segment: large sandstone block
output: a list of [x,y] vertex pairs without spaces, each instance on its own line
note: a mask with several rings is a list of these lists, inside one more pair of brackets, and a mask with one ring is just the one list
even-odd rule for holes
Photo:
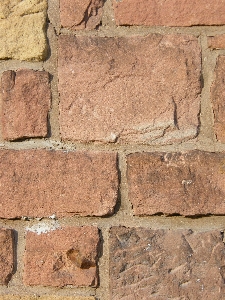
[[113,153],[100,153],[56,151],[40,150],[2,150],[0,153],[0,196],[1,200],[0,205],[0,218],[19,218],[23,216],[36,217],[48,217],[54,214],[60,217],[74,215],[90,215],[101,216],[113,213],[117,198],[118,183],[117,164],[117,155]]
[[0,97],[2,102],[1,117],[3,138],[7,140],[13,140],[28,137],[44,137],[48,134],[47,124],[48,112],[50,108],[51,96],[49,73],[42,71],[36,71],[25,69],[16,72],[12,71],[5,71],[2,76],[0,87]]
[[115,227],[111,229],[110,240],[110,290],[111,296],[110,300],[132,300],[141,299],[146,300],[153,299],[162,300],[175,299],[180,300],[187,299],[196,300],[203,299],[209,300],[213,299],[220,300],[224,300],[225,286],[224,282],[225,272],[225,251],[222,234],[218,231],[198,232],[194,232],[191,230],[154,230],[143,228],[133,228]]
[[118,0],[113,0],[116,21],[117,25],[135,25],[158,26],[182,26],[205,25],[225,25],[225,0],[188,0],[190,1],[182,0],[167,0],[169,1],[161,0]]
[[106,143],[110,142],[154,144],[172,143],[178,141],[191,139],[196,136],[199,123],[198,118],[201,88],[200,83],[201,57],[198,41],[194,36],[171,35],[164,36],[155,34],[144,37],[139,36],[131,37],[112,37],[114,38],[59,36],[59,82],[60,104],[60,121],[61,135],[64,140],[87,142],[96,141]]
[[47,0],[1,0],[0,5],[0,59],[7,59],[30,60],[45,60],[47,53],[46,24],[47,4]]
[[129,198],[132,203],[135,215],[151,215],[159,213],[167,214],[194,215],[198,215],[215,214],[220,215],[225,214],[225,153],[213,153],[197,151],[182,153],[136,153],[128,155],[127,162],[127,173],[129,188]]
[[11,278],[14,270],[14,246],[15,248],[14,241],[14,235],[12,230],[10,229],[5,229],[1,228],[0,231],[0,284],[3,285],[7,285]]
[[23,280],[26,285],[62,286],[68,285],[81,286],[96,286],[98,281],[97,270],[97,260],[99,244],[99,236],[97,227],[86,226],[84,227],[67,227],[46,233],[38,234],[31,232],[27,232],[26,242],[26,246],[24,262],[25,263]]

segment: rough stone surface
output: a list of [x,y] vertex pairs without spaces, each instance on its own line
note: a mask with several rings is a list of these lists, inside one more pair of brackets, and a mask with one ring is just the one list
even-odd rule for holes
[[64,27],[76,30],[79,29],[94,29],[100,24],[102,16],[104,0],[60,0],[60,13],[61,25]]
[[95,300],[95,298],[93,297],[87,297],[67,296],[69,297],[65,296],[30,296],[12,295],[0,295],[0,300]]
[[2,150],[0,153],[0,196],[1,200],[0,205],[0,218],[14,218],[23,216],[36,217],[50,216],[54,214],[58,216],[81,215],[93,215],[100,216],[113,213],[117,198],[118,179],[116,162],[117,158],[115,153],[85,152],[77,152],[38,150]]
[[205,299],[210,300],[212,299],[223,300],[225,289],[224,278],[225,250],[222,236],[219,231],[195,232],[188,230],[154,230],[142,228],[132,228],[116,227],[111,229],[110,246],[110,282],[111,300],[131,300],[140,299],[147,300],[151,299],[164,300],[171,299],[184,300],[189,299],[194,300]]
[[3,285],[7,285],[10,280],[13,273],[14,265],[14,240],[13,231],[10,229],[2,229],[1,227],[0,232],[0,284]]
[[150,215],[159,213],[168,214],[194,215],[217,214],[225,214],[225,153],[213,153],[197,151],[193,151],[185,153],[137,153],[129,155],[127,159],[128,169],[127,173],[129,188],[129,198],[133,205],[134,215]]
[[1,0],[0,5],[0,59],[6,59],[11,58],[21,60],[42,60],[46,58],[47,52],[46,29],[47,0]]
[[49,232],[38,235],[32,232],[27,233],[24,263],[25,263],[23,280],[26,285],[61,286],[69,285],[80,286],[96,286],[98,281],[97,278],[97,256],[99,245],[99,237],[98,230],[96,227],[87,226],[83,227],[66,227],[62,229]]
[[220,34],[222,35],[210,36],[208,38],[208,47],[214,49],[225,49],[225,34]]
[[112,38],[59,36],[59,81],[60,103],[60,117],[61,135],[64,140],[69,140],[87,142],[94,141],[105,142],[131,142],[148,144],[169,143],[194,138],[197,133],[200,95],[201,90],[200,83],[200,72],[201,64],[200,51],[197,39],[192,36],[172,35],[165,36],[153,34],[146,37],[116,37]]
[[11,140],[29,137],[44,137],[48,134],[47,121],[48,112],[50,108],[51,94],[49,80],[49,73],[42,71],[24,70],[15,71],[5,71],[2,76],[0,88],[0,97],[2,101],[1,119],[2,123],[2,130],[3,138],[7,140]]
[[223,0],[183,0],[156,0],[121,0],[123,1],[114,0],[114,6],[116,25],[131,25],[162,26],[181,26],[204,25],[225,25],[225,1]]
[[225,91],[224,87],[225,77],[225,56],[219,56],[217,60],[217,62],[215,72],[215,79],[211,89],[211,99],[213,107],[214,119],[214,129],[217,140],[221,142],[225,143],[225,100],[224,102],[225,96]]

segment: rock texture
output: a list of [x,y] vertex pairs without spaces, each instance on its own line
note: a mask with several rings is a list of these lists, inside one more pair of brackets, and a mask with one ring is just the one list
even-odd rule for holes
[[3,285],[7,285],[11,278],[14,270],[14,238],[13,231],[10,229],[2,229],[1,227],[0,232],[0,284]]
[[224,83],[225,79],[225,56],[219,56],[217,60],[217,62],[215,72],[215,79],[211,89],[211,99],[213,107],[214,119],[214,129],[216,136],[217,140],[224,143],[225,141],[225,101],[224,103],[225,95]]
[[47,0],[1,0],[0,5],[0,59],[7,59],[30,60],[44,60],[47,55],[46,26]]
[[38,234],[31,232],[27,233],[24,263],[25,264],[23,281],[27,285],[61,286],[69,285],[80,286],[97,286],[97,259],[99,240],[98,230],[96,227],[86,226],[84,227],[67,227],[47,233]]
[[0,89],[0,97],[2,101],[1,117],[3,138],[7,140],[13,140],[28,137],[44,137],[48,134],[47,123],[47,119],[49,108],[50,110],[51,95],[49,79],[49,73],[42,71],[24,70],[15,71],[6,71],[2,74]]
[[86,29],[94,29],[100,24],[102,16],[104,0],[60,0],[60,12],[61,26],[68,28],[75,30],[88,28]]
[[95,300],[95,298],[93,297],[79,297],[73,296],[69,297],[65,296],[30,296],[12,295],[0,295],[0,300]]
[[113,0],[116,23],[118,25],[135,25],[158,26],[182,26],[205,25],[225,25],[225,0],[188,0],[171,0],[167,1],[163,0]]
[[118,37],[112,38],[59,36],[59,81],[60,103],[60,118],[61,136],[65,140],[88,142],[94,141],[105,142],[130,142],[148,144],[162,144],[191,139],[197,135],[199,106],[201,89],[200,84],[200,72],[201,64],[200,51],[197,39],[193,36],[171,35],[165,36],[153,34],[146,37]]
[[101,216],[113,213],[117,199],[118,179],[116,162],[117,158],[115,153],[100,153],[56,151],[40,150],[0,150],[0,196],[1,200],[0,205],[0,218],[19,218],[23,216],[36,217],[47,217],[55,214],[59,217],[73,215],[90,215]]
[[222,35],[210,36],[208,38],[208,47],[214,49],[225,49],[225,34],[220,34]]
[[140,153],[130,154],[127,159],[128,172],[127,170],[129,189],[129,198],[132,203],[135,215],[151,215],[159,213],[168,214],[195,215],[215,214],[220,215],[225,213],[225,153],[213,153],[197,151],[183,153]]
[[194,300],[205,299],[209,300],[214,299],[220,300],[224,299],[225,286],[224,281],[224,276],[225,250],[222,236],[219,231],[197,232],[193,232],[190,230],[154,230],[142,228],[132,228],[116,227],[111,229],[110,246],[110,282],[111,300],[130,300],[141,299],[145,300],[154,299],[160,300],[175,299],[189,299]]

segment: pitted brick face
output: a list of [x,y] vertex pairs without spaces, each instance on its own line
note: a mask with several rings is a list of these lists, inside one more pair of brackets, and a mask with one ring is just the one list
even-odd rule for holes
[[3,285],[7,285],[11,278],[13,274],[15,264],[14,261],[14,255],[15,257],[14,248],[15,248],[14,241],[14,234],[12,230],[10,229],[5,229],[1,228],[0,231],[0,284]]

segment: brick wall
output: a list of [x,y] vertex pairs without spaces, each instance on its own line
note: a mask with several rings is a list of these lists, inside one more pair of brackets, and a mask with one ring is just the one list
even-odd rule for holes
[[0,2],[0,97],[1,101],[0,134],[0,300],[109,300],[166,299],[193,300],[225,300],[225,253],[224,240],[225,216],[225,0],[157,0],[5,0]]

